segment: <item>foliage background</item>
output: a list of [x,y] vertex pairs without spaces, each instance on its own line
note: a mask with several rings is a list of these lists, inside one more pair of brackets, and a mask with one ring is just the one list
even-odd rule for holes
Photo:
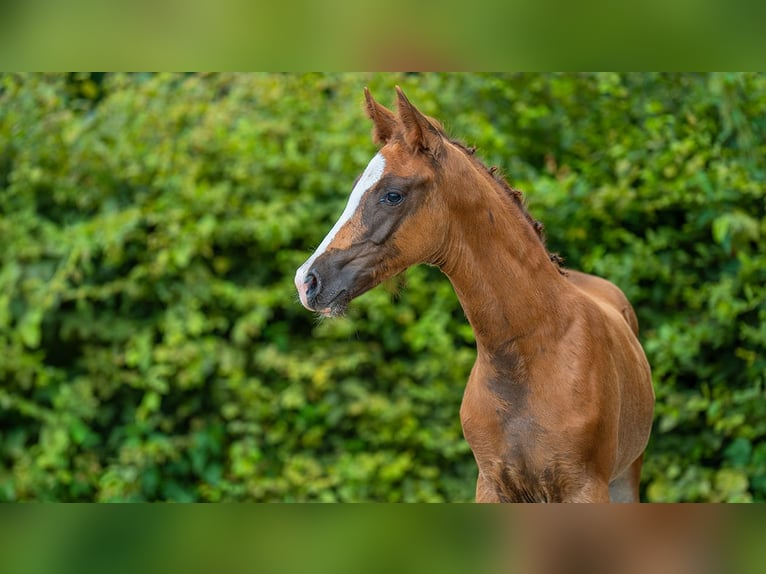
[[450,133],[475,146],[487,164],[502,166],[512,184],[526,191],[531,212],[545,223],[550,247],[566,257],[568,265],[605,276],[623,288],[637,310],[657,392],[656,421],[643,472],[644,498],[653,501],[763,501],[766,497],[766,254],[766,75],[754,74],[345,74],[0,75],[0,500],[197,501],[463,501],[472,499],[476,467],[460,430],[458,408],[474,355],[473,337],[449,283],[436,269],[419,266],[356,300],[344,319],[318,321],[297,304],[292,275],[339,215],[353,180],[374,152],[360,101],[366,84],[382,103],[393,102],[393,85],[400,84],[421,110],[442,120]]

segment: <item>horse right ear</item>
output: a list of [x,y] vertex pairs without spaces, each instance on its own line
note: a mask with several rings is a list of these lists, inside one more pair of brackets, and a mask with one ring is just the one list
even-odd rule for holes
[[430,119],[419,111],[407,98],[399,86],[396,87],[399,117],[403,127],[405,140],[410,147],[415,150],[428,152],[434,159],[438,159],[442,149],[442,131],[440,125],[434,120]]
[[372,132],[373,141],[377,144],[384,145],[392,136],[397,126],[397,122],[395,114],[374,100],[366,86],[364,90],[366,105],[367,116],[373,121],[373,134]]

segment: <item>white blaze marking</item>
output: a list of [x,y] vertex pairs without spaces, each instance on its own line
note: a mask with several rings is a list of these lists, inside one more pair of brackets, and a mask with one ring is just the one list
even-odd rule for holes
[[382,154],[378,153],[371,160],[353,189],[343,212],[333,227],[323,240],[312,256],[296,271],[295,284],[305,305],[305,289],[302,288],[306,274],[315,260],[324,253],[337,234],[348,221],[352,218],[360,203],[363,195],[379,181],[385,168],[385,159]]

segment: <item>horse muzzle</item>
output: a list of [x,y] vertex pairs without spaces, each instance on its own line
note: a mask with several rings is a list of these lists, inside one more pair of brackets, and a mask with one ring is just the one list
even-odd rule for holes
[[307,272],[300,267],[296,273],[295,284],[302,305],[307,309],[321,314],[328,317],[338,316],[344,314],[352,298],[344,284],[342,274],[328,274],[313,267]]

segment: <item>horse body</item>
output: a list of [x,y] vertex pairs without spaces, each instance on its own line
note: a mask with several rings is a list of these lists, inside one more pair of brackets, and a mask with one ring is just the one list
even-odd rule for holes
[[[478,500],[609,500],[609,483],[622,476],[644,450],[651,421],[652,394],[648,364],[623,312],[620,290],[604,280],[582,274],[563,275],[554,267],[532,228],[520,221],[512,201],[490,183],[477,196],[478,206],[461,205],[460,227],[450,233],[451,241],[460,248],[447,248],[440,265],[450,279],[477,338],[477,360],[466,388],[461,413],[462,427],[479,465]],[[644,432],[621,432],[621,428],[640,429]],[[638,483],[629,485],[636,498]]]
[[620,289],[605,280],[575,271],[562,272],[552,260],[518,193],[493,176],[464,146],[447,138],[439,124],[419,112],[398,89],[399,104],[397,116],[367,96],[367,111],[374,124],[374,139],[383,146],[354,189],[345,213],[314,255],[297,271],[295,283],[304,306],[330,315],[342,313],[353,298],[413,264],[422,262],[438,266],[450,279],[477,339],[477,358],[465,390],[460,412],[464,434],[479,466],[476,501],[637,501],[641,460],[651,427],[654,398],[649,366],[636,335],[638,327],[634,312]]

